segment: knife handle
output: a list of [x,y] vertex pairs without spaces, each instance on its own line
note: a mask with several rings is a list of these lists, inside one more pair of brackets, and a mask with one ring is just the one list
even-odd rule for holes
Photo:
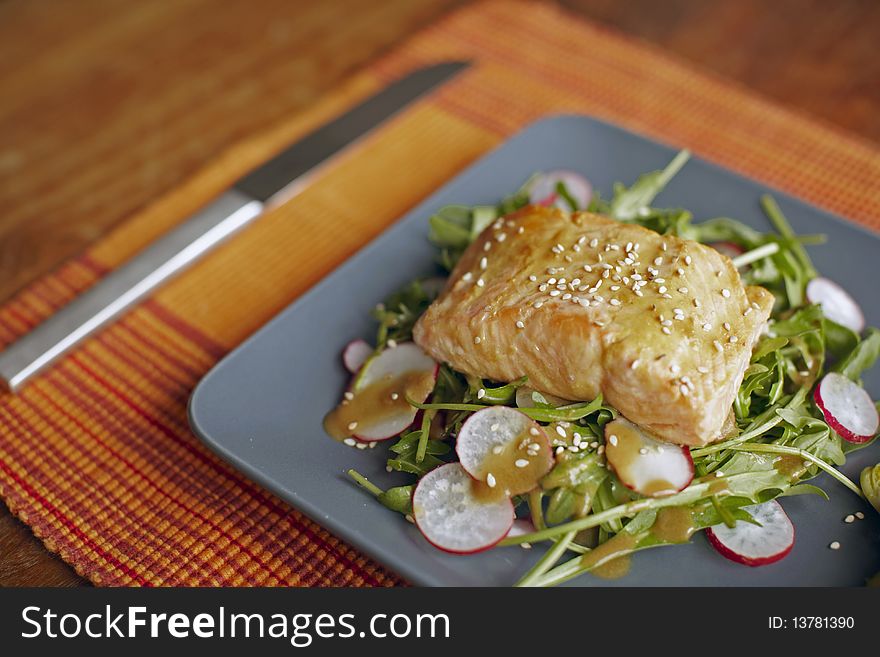
[[193,216],[142,251],[0,353],[0,380],[11,393],[17,391],[27,380],[124,312],[159,286],[259,216],[263,209],[263,203],[236,189],[231,189]]

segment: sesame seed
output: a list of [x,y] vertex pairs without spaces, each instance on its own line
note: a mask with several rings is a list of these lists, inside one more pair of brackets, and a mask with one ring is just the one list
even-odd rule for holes
[[519,226],[517,229],[517,234],[523,234],[524,230],[524,228],[523,226]]
[[557,446],[555,452],[558,455],[562,454],[565,450],[565,447],[561,446]]
[[751,307],[747,307],[743,314],[744,317],[749,315],[752,311],[752,309]]
[[681,268],[677,268],[676,272],[679,276],[683,276],[684,274],[684,270]]
[[540,292],[544,292],[547,290],[548,286],[548,284],[544,283],[546,284],[541,284],[538,288],[538,289]]
[[680,366],[679,365],[674,363],[670,367],[670,372],[674,374],[678,374],[681,370]]
[[537,309],[541,308],[543,305],[543,301],[535,301],[533,305],[534,308]]
[[356,444],[357,449],[364,450],[362,449],[367,449],[368,446],[367,443],[361,443],[363,442]]
[[845,524],[846,523],[850,523],[854,522],[855,518],[856,517],[852,514],[848,514],[844,519]]
[[487,259],[486,257],[482,257],[480,261],[480,268],[483,270],[487,269],[488,263]]
[[704,366],[698,366],[697,369],[699,373],[705,374],[709,373],[710,370]]
[[482,388],[478,390],[477,394],[477,398],[480,399],[484,398],[486,394],[486,390]]
[[352,392],[348,391],[346,391],[343,396],[344,396],[345,399],[350,401],[351,400],[354,398],[354,394]]
[[590,272],[592,272],[592,268],[589,264],[585,264],[583,267],[584,270],[589,273]]
[[566,293],[562,295],[562,300],[567,300],[571,299],[572,295],[570,293]]
[[502,453],[504,448],[500,445],[495,445],[497,446],[493,447],[492,452],[497,455]]
[[864,513],[860,511],[859,511],[855,513],[856,518],[860,520],[864,519]]
[[679,293],[683,294],[687,294],[688,292],[688,288],[686,287],[679,287],[678,290]]
[[613,435],[610,435],[608,440],[609,444],[613,446],[617,446],[618,442],[618,440],[617,436],[612,434]]
[[528,466],[530,462],[526,459],[517,459],[514,464],[517,468],[524,468]]
[[644,455],[648,454],[648,449],[643,447],[641,449],[640,447],[639,453],[642,455]]
[[352,421],[347,425],[347,429],[350,431],[354,431],[357,427],[358,426],[358,422],[356,421]]
[[655,277],[653,281],[660,284],[665,283],[665,278],[659,277]]
[[461,281],[462,280],[466,282],[472,280],[473,276],[474,275],[470,272],[466,272],[462,277]]
[[551,297],[555,297],[560,295],[560,291],[558,290],[553,290],[549,293]]
[[387,342],[387,346],[392,349],[397,347],[397,341],[393,339],[389,339]]
[[479,344],[480,344],[482,340],[480,336],[475,336],[473,342],[478,345]]
[[570,285],[575,286],[575,287],[581,284],[581,279],[579,278],[575,278],[571,281]]
[[343,443],[348,446],[352,447],[356,446],[357,442],[352,438],[351,439],[350,437],[343,440]]
[[638,359],[636,359],[631,363],[630,368],[630,369],[635,370],[639,365],[641,361]]
[[537,280],[537,276],[533,274],[528,277],[530,282],[536,282]]
[[722,326],[726,331],[730,331],[731,327],[730,323],[728,322],[724,322]]
[[390,398],[395,401],[399,399],[399,393],[395,392],[393,392],[392,394],[391,392]]
[[723,351],[723,347],[721,343],[717,340],[713,340],[713,344],[715,348],[718,352],[722,352]]
[[485,285],[485,281],[481,278],[477,280],[476,285],[479,287],[484,287]]
[[561,244],[557,244],[556,247],[560,252],[564,250],[566,248]]
[[698,308],[700,307],[700,303],[698,299],[694,298],[696,299],[693,299],[693,303],[694,307]]
[[738,337],[735,335],[731,335],[729,339],[729,342],[732,343],[737,343],[738,341]]
[[661,329],[664,334],[669,335],[671,334],[671,331],[669,327],[665,326],[663,326],[662,329]]
[[547,282],[549,285],[553,285],[557,283],[557,279],[555,277],[551,277]]
[[492,244],[488,241],[484,243],[483,247],[484,251],[488,252],[491,248]]
[[500,424],[496,423],[495,423],[490,426],[490,431],[495,432],[500,428]]
[[556,433],[560,435],[562,437],[567,437],[567,435],[565,431],[561,426],[557,425],[555,428]]
[[538,436],[541,432],[535,427],[531,427],[529,431],[530,435],[534,436]]
[[729,298],[731,294],[729,290],[725,288],[721,290],[721,295],[725,298]]
[[496,240],[500,243],[504,241],[506,239],[506,235],[505,233],[501,233],[496,236]]
[[667,249],[667,243],[664,241],[661,245],[662,250],[665,252]]
[[692,260],[691,256],[687,255],[684,260],[686,265],[690,265],[692,261]]
[[517,329],[518,328],[523,329],[524,327],[524,323],[520,320],[516,322]]
[[488,473],[486,478],[486,482],[487,484],[490,488],[494,488],[496,485],[496,479],[492,473]]
[[598,243],[598,239],[597,238],[593,238],[590,242],[589,245],[592,249],[593,248],[597,247]]
[[659,256],[654,259],[653,263],[655,266],[659,266],[662,265],[663,261],[663,258]]
[[614,298],[613,298],[611,299],[610,299],[609,303],[614,306],[619,306],[622,304],[621,303],[618,299]]
[[687,385],[682,383],[679,387],[680,391],[683,396],[688,396],[689,394],[689,389]]
[[836,541],[833,541],[829,546],[830,549],[835,550],[839,550],[841,546],[840,542]]
[[666,292],[667,290],[667,288],[666,287],[661,285],[658,289],[658,292],[662,294]]

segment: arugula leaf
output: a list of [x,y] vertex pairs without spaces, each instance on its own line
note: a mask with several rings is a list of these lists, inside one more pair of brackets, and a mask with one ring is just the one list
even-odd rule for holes
[[664,169],[644,174],[638,178],[634,184],[628,188],[621,185],[615,185],[613,198],[609,207],[609,214],[614,218],[625,221],[636,219],[642,211],[647,209],[654,199],[678,171],[682,168],[691,155],[686,149],[678,153]]
[[880,355],[880,330],[872,327],[868,329],[868,335],[853,348],[847,356],[833,369],[858,383],[862,373],[873,366]]

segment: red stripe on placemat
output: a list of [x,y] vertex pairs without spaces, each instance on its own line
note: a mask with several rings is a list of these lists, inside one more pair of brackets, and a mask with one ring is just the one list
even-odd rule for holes
[[8,466],[4,460],[0,458],[0,468],[35,500],[48,511],[67,529],[85,543],[100,556],[130,576],[133,580],[146,587],[152,587],[151,583],[126,565],[104,550],[84,533],[51,503],[38,492],[26,481],[19,476]]

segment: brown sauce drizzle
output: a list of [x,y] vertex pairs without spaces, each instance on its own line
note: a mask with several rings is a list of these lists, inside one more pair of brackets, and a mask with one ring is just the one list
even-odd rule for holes
[[685,507],[666,507],[659,511],[650,532],[661,541],[672,543],[683,543],[688,541],[696,529],[690,509]]
[[633,551],[637,544],[637,538],[625,531],[622,531],[581,557],[582,567],[589,568],[591,573],[601,578],[608,579],[621,578],[629,572],[630,562],[629,553]]
[[[541,433],[537,436],[530,435],[528,429],[507,443],[499,453],[490,452],[486,457],[477,476],[480,480],[475,482],[473,490],[475,497],[486,502],[496,501],[505,497],[527,493],[537,487],[540,480],[552,466],[552,461],[549,455],[548,442],[545,434]],[[537,455],[529,456],[528,446],[534,442],[541,447]],[[494,478],[496,486],[490,487],[486,482],[490,473]],[[518,467],[516,463],[522,460],[528,461],[524,467]]]
[[[387,375],[360,389],[355,391],[352,400],[345,399],[325,417],[323,425],[327,434],[337,440],[343,440],[362,430],[380,423],[398,414],[415,411],[407,401],[407,397],[418,400],[427,398],[434,386],[434,378],[431,372],[410,371],[397,376]],[[355,422],[355,429],[348,428]]]
[[786,454],[778,457],[774,462],[774,468],[781,474],[792,479],[798,479],[806,473],[807,469],[802,458],[798,456]]

